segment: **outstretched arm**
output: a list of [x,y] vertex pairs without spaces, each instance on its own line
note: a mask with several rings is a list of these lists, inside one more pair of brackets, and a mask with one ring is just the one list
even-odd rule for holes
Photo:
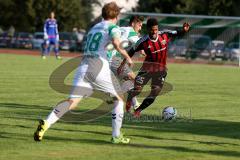
[[190,28],[190,24],[189,23],[185,22],[182,27],[182,30],[167,30],[159,31],[159,34],[167,34],[169,38],[174,38],[184,36],[185,33],[189,32]]

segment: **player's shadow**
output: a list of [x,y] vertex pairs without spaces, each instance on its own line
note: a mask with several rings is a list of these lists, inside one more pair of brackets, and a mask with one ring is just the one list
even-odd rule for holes
[[[163,133],[167,133],[171,132],[176,133],[186,133],[194,135],[202,135],[228,138],[235,139],[240,139],[240,122],[222,121],[218,120],[198,119],[191,121],[185,120],[187,121],[182,121],[178,120],[174,122],[165,122],[161,121],[157,122],[145,122],[137,121],[137,119],[131,119],[129,120],[124,120],[123,128],[128,129],[133,129],[140,132],[147,130],[152,132]],[[0,107],[4,107],[10,110],[5,112],[0,113],[0,116],[3,116],[7,118],[20,119],[27,120],[36,121],[40,118],[39,115],[44,116],[48,115],[52,108],[46,106],[32,105],[21,104],[11,103],[0,103]],[[108,114],[103,117],[99,119],[89,122],[74,122],[80,125],[91,125],[91,124],[104,126],[111,127],[111,116],[112,115]],[[102,133],[98,131],[80,131],[81,132],[91,132],[94,134],[100,134],[104,135],[110,133]],[[156,115],[151,119],[158,119],[160,115]],[[205,143],[214,144],[213,142],[196,142],[199,143]],[[60,123],[64,123],[69,124],[69,123],[64,121],[60,121]],[[217,145],[222,145],[219,143],[214,143]],[[74,129],[70,130],[74,132]],[[156,136],[155,139],[159,139]],[[20,125],[16,127],[21,127]],[[66,128],[62,130],[67,130]],[[76,132],[79,132],[77,129]],[[155,115],[150,115],[153,116]]]
[[172,141],[177,142],[175,141],[188,142],[192,142],[201,144],[212,145],[220,146],[229,145],[236,146],[240,146],[240,144],[233,143],[221,142],[211,141],[207,141],[191,140],[187,139],[171,138],[166,138],[158,137],[154,136],[146,135],[129,134],[128,136],[134,137],[147,139],[152,140],[162,141],[162,140],[166,141],[164,140]]
[[0,108],[3,107],[18,109],[36,109],[40,110],[38,109],[42,110],[46,110],[49,111],[49,108],[47,106],[33,105],[25,104],[11,103],[0,103]]
[[[52,136],[48,134],[44,137],[43,146],[45,141],[64,142],[75,142],[102,146],[103,145],[107,145],[113,147],[120,147],[118,148],[124,147],[140,149],[160,149],[168,151],[173,151],[185,153],[204,154],[209,154],[217,156],[234,157],[240,157],[240,152],[235,151],[215,150],[209,150],[193,149],[188,147],[174,146],[167,146],[155,144],[140,144],[135,142],[138,142],[133,139],[140,138],[149,139],[156,141],[156,140],[162,142],[158,144],[162,144],[164,140],[172,141],[195,142],[200,144],[215,145],[229,145],[240,146],[235,143],[226,143],[206,141],[202,141],[173,138],[163,138],[159,136],[153,136],[145,135],[141,130],[148,130],[152,127],[151,131],[156,132],[183,132],[177,127],[175,123],[161,123],[156,126],[152,124],[147,123],[136,125],[138,124],[129,124],[128,122],[125,128],[130,129],[134,129],[139,130],[141,134],[139,136],[137,133],[133,134],[128,134],[132,140],[130,144],[126,145],[114,145],[110,143],[110,133],[91,130],[70,129],[58,128],[53,127],[52,130],[59,131],[67,131],[71,132],[76,132],[76,134],[82,133],[91,134],[95,134],[91,137],[98,137],[89,139],[90,138],[85,138],[67,137],[61,134],[61,136]],[[16,132],[0,131],[0,139],[15,139],[23,141],[29,140],[33,140],[32,134],[28,133],[20,133]],[[28,129],[32,129],[32,127],[25,126],[21,125],[15,125],[11,124],[11,127],[14,127]],[[92,122],[92,124],[103,125],[107,125],[107,123]],[[82,123],[79,125],[92,125],[87,123]],[[1,127],[5,125],[9,126],[9,124],[0,124]],[[105,136],[109,138],[101,137],[105,140],[99,138],[101,136]],[[182,125],[183,130],[187,126]],[[108,126],[110,126],[110,122],[108,121]],[[209,126],[216,124],[218,123],[213,123]],[[189,133],[189,130],[183,131]],[[171,125],[175,125],[174,127],[170,127]],[[209,129],[207,126],[205,130]],[[177,128],[174,131],[173,128]],[[197,125],[196,128],[200,126]],[[190,132],[194,134],[194,132]],[[201,122],[196,122],[199,123]],[[98,136],[97,135],[102,135]]]
[[[240,139],[240,123],[238,122],[225,121],[217,120],[199,119],[189,120],[188,119],[184,120],[180,119],[178,122],[178,119],[172,122],[166,122],[162,121],[154,122],[140,122],[142,121],[137,122],[137,119],[131,119],[131,121],[127,120],[128,121],[125,120],[123,124],[123,128],[128,129],[132,129],[141,131],[145,131],[147,130],[152,132],[167,133],[171,132],[176,133],[185,133],[195,135],[204,135],[208,136],[219,137],[235,139]],[[100,125],[109,126],[110,122],[110,115],[109,117],[105,117],[97,120],[98,121],[92,122],[93,124]],[[153,117],[153,119],[156,119],[160,118],[156,115],[158,117]]]
[[[3,108],[1,109],[7,108],[7,110],[5,110],[1,113],[0,111],[0,116],[7,118],[17,119],[28,120],[38,120],[44,118],[52,111],[53,107],[46,106],[40,105],[21,104],[16,103],[0,103],[0,109]],[[88,111],[87,109],[82,109],[77,112],[79,113],[84,113]]]
[[44,116],[45,116],[53,109],[47,106],[35,105],[24,104],[12,103],[0,103],[0,108],[5,109],[3,108],[7,108],[7,110],[4,110],[1,114],[0,112],[0,116],[2,116],[6,118],[20,119],[24,119],[35,120],[39,119],[39,115]]
[[98,131],[86,130],[72,129],[68,129],[56,128],[52,128],[53,130],[58,131],[66,131],[70,132],[83,133],[87,133],[99,135],[109,136],[110,133],[108,132],[102,132]]
[[[125,147],[123,148],[150,149],[160,149],[168,151],[174,151],[184,153],[206,154],[210,155],[209,154],[217,156],[234,157],[240,157],[240,152],[235,151],[217,150],[204,150],[192,149],[188,147],[172,146],[154,145],[133,143],[135,142],[133,140],[130,144],[124,145],[126,144],[119,144],[117,145],[111,144],[110,140],[104,140],[91,138],[91,139],[84,138],[66,137],[62,136],[60,137],[56,136],[52,136],[46,135],[43,141],[42,142],[36,142],[36,144],[41,143],[41,145],[45,145],[44,141],[63,142],[72,142],[76,143],[76,142],[80,143],[96,145],[103,146],[101,145],[107,146],[105,145],[110,146],[116,148],[120,148]],[[20,133],[0,132],[0,139],[15,139],[25,141],[31,139],[32,139],[33,142],[33,137],[28,134]],[[100,133],[96,132],[93,134],[102,134],[104,133]],[[153,137],[144,137],[147,138],[155,138]],[[136,137],[138,135],[131,135]],[[86,132],[88,131],[84,131],[82,132]]]
[[[0,134],[0,140],[3,139],[11,139],[12,140],[13,139],[25,141],[30,138],[30,135],[29,135],[22,133],[17,133],[5,131],[1,131]],[[32,136],[31,137],[32,139]]]
[[100,145],[100,146],[104,145],[108,145],[112,147],[120,148],[124,147],[125,148],[133,148],[140,149],[138,148],[145,149],[161,149],[169,151],[175,151],[183,153],[187,153],[204,154],[209,154],[217,156],[235,157],[240,157],[240,152],[234,151],[216,150],[204,150],[192,149],[188,147],[170,146],[151,145],[145,144],[137,144],[133,142],[129,144],[119,144],[117,145],[111,144],[110,140],[106,141],[107,140],[92,139],[74,138],[55,137],[50,136],[47,136],[46,135],[45,140],[56,141],[69,141],[83,143],[96,145]]

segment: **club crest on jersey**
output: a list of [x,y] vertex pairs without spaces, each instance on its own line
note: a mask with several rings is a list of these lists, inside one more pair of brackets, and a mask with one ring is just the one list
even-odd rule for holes
[[166,45],[167,41],[166,43],[166,40],[162,40],[161,43],[162,45]]

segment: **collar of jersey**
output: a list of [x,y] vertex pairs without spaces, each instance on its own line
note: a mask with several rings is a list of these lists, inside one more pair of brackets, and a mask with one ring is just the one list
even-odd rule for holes
[[158,38],[158,35],[157,38],[154,40],[152,40],[149,36],[148,34],[148,38],[153,42],[157,42]]

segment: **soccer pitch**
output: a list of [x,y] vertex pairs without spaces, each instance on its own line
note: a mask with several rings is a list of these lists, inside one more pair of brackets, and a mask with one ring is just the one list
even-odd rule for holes
[[[35,142],[33,139],[33,134],[37,126],[39,118],[44,118],[51,111],[53,106],[61,100],[65,99],[69,95],[59,93],[53,90],[49,86],[49,77],[53,71],[65,61],[57,61],[53,57],[43,60],[36,56],[14,55],[0,54],[0,160],[6,160],[25,159],[38,160],[61,159],[65,160],[70,159],[86,159],[90,160],[97,159],[131,160],[138,159],[187,160],[239,160],[240,156],[240,114],[239,110],[240,102],[240,68],[235,67],[217,66],[190,64],[168,64],[169,69],[167,80],[173,87],[172,91],[158,97],[154,104],[144,111],[144,115],[160,116],[160,111],[166,106],[170,105],[176,108],[180,117],[175,122],[151,121],[141,121],[125,119],[123,126],[123,130],[126,136],[131,137],[131,144],[127,145],[114,145],[110,143],[111,133],[111,118],[109,114],[91,122],[71,123],[61,122],[57,123],[48,130],[45,135],[42,142]],[[94,108],[101,101],[98,99],[90,98],[79,104],[79,110],[85,110],[89,108]],[[71,83],[71,78],[68,78],[65,83]]]

